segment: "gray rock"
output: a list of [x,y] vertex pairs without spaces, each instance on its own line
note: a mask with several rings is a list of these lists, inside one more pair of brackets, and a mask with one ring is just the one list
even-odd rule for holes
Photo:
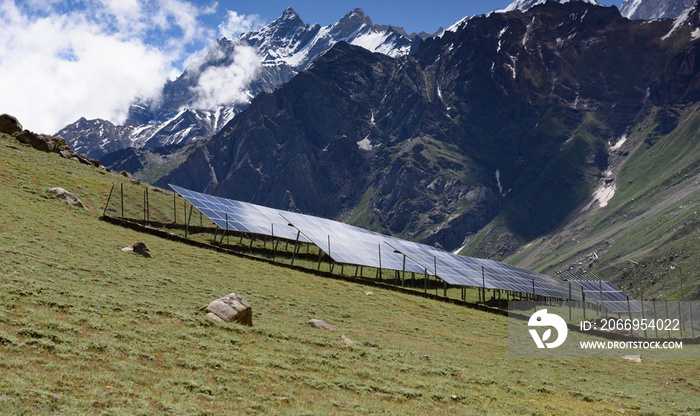
[[26,130],[12,134],[22,143],[25,143],[38,150],[43,151],[48,153],[53,152],[56,148],[56,141],[50,136],[36,134],[27,130]]
[[137,243],[131,246],[124,247],[120,250],[123,252],[131,252],[142,255],[143,256],[149,258],[153,258],[153,257],[145,243],[141,242],[137,242]]
[[10,135],[23,131],[23,127],[15,117],[8,114],[2,114],[0,117],[0,133],[4,133]]
[[60,187],[55,187],[48,190],[47,192],[55,195],[62,201],[68,205],[73,206],[78,206],[85,209],[87,208],[83,202],[76,196],[70,192]]
[[138,241],[133,247],[133,252],[137,254],[139,254],[147,258],[151,258],[153,257],[150,251],[146,245],[145,243]]
[[224,323],[225,321],[215,314],[210,312],[210,313],[207,314],[206,317],[211,320],[218,323]]
[[322,320],[316,319],[312,319],[308,321],[308,324],[313,327],[318,328],[330,330],[336,330],[340,329],[336,326],[328,323]]
[[253,326],[252,317],[252,311],[251,307],[245,299],[235,293],[233,293],[213,301],[205,309],[214,314],[224,321],[229,322],[233,321],[248,326]]

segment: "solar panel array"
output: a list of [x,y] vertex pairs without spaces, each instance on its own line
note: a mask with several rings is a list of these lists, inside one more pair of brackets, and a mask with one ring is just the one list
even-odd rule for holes
[[[397,239],[393,240],[386,243],[450,284],[508,290],[516,292],[531,293],[548,297],[569,298],[569,284],[558,279],[521,268],[491,260],[472,258],[458,255],[420,244]],[[571,289],[572,300],[581,300],[580,290]]]
[[390,237],[354,226],[331,220],[298,213],[283,212],[279,214],[334,260],[338,263],[361,265],[378,268],[423,273],[425,269],[414,262],[409,260],[404,262],[403,254],[393,252],[395,251],[383,242]]
[[[484,287],[488,289],[499,289],[565,299],[582,300],[582,290],[588,302],[600,303],[600,287],[597,281],[571,279],[566,281],[492,260],[472,258],[454,254],[433,247],[380,234],[362,228],[323,218],[285,211],[209,195],[170,185],[173,189],[222,229],[253,233],[313,243],[338,263],[361,265],[377,268],[431,274],[450,284],[461,286]],[[603,306],[614,312],[641,311],[640,303],[627,297],[620,289],[608,282],[603,282]]]
[[587,302],[601,304],[601,285],[602,287],[602,305],[609,310],[613,312],[641,312],[642,308],[642,304],[635,300],[631,299],[620,289],[613,284],[607,281],[577,280],[571,280],[582,287]]
[[[295,240],[297,236],[297,229],[290,227],[286,221],[279,215],[279,210],[253,204],[209,195],[193,191],[174,185],[168,185],[218,226],[222,229],[253,233]],[[311,241],[300,236],[300,241],[307,242]]]

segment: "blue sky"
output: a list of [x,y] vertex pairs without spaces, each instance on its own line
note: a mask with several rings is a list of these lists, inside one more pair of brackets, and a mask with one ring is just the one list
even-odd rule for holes
[[[403,27],[408,33],[424,31],[431,33],[437,31],[440,26],[447,27],[467,16],[486,13],[498,9],[502,9],[510,4],[513,0],[475,0],[449,1],[431,0],[383,1],[379,0],[371,1],[358,0],[348,1],[318,2],[318,0],[298,1],[280,0],[264,1],[241,1],[223,0],[218,2],[219,8],[234,10],[241,14],[251,15],[256,14],[269,23],[277,17],[288,7],[293,7],[306,23],[318,23],[322,25],[332,24],[352,9],[359,7],[377,24],[389,24]],[[615,5],[619,8],[623,0],[614,1],[604,0],[598,2],[607,5]]]
[[[0,90],[0,113],[14,114],[27,129],[43,133],[53,133],[81,117],[108,119],[118,124],[124,121],[130,104],[136,97],[157,97],[165,81],[181,74],[184,68],[201,60],[217,38],[224,36],[231,38],[243,32],[260,27],[279,17],[286,8],[293,7],[306,23],[332,24],[358,6],[376,23],[403,27],[408,33],[424,31],[431,33],[449,26],[465,17],[505,8],[511,0],[447,1],[407,0],[400,2],[354,0],[329,2],[311,1],[264,0],[0,0]],[[619,6],[622,2],[606,0],[602,4]]]

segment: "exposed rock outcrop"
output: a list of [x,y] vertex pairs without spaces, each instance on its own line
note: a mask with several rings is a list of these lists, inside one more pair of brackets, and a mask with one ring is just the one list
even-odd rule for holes
[[63,138],[42,134],[38,134],[22,128],[22,126],[16,118],[7,114],[2,114],[0,117],[0,133],[4,133],[13,136],[20,142],[28,145],[35,149],[49,153],[56,153],[65,158],[84,164],[96,167],[100,167],[100,161],[89,157],[85,155],[77,153],[71,149]]

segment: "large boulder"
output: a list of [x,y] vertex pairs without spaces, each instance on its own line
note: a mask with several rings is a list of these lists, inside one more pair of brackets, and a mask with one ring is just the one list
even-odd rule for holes
[[[228,295],[213,301],[205,308],[212,314],[225,322],[235,322],[249,326],[253,326],[252,317],[252,310],[248,302],[235,292]],[[210,318],[216,320],[211,315]]]
[[14,133],[14,136],[21,142],[27,144],[36,149],[42,151],[49,153],[54,151],[56,148],[56,140],[51,136],[44,135],[40,134],[36,134],[27,130],[22,131]]
[[4,133],[10,135],[23,131],[23,127],[15,117],[8,114],[2,114],[0,117],[0,133]]
[[55,195],[62,201],[68,205],[74,206],[78,206],[82,208],[87,208],[83,202],[75,195],[61,187],[55,187],[48,190],[48,192]]

